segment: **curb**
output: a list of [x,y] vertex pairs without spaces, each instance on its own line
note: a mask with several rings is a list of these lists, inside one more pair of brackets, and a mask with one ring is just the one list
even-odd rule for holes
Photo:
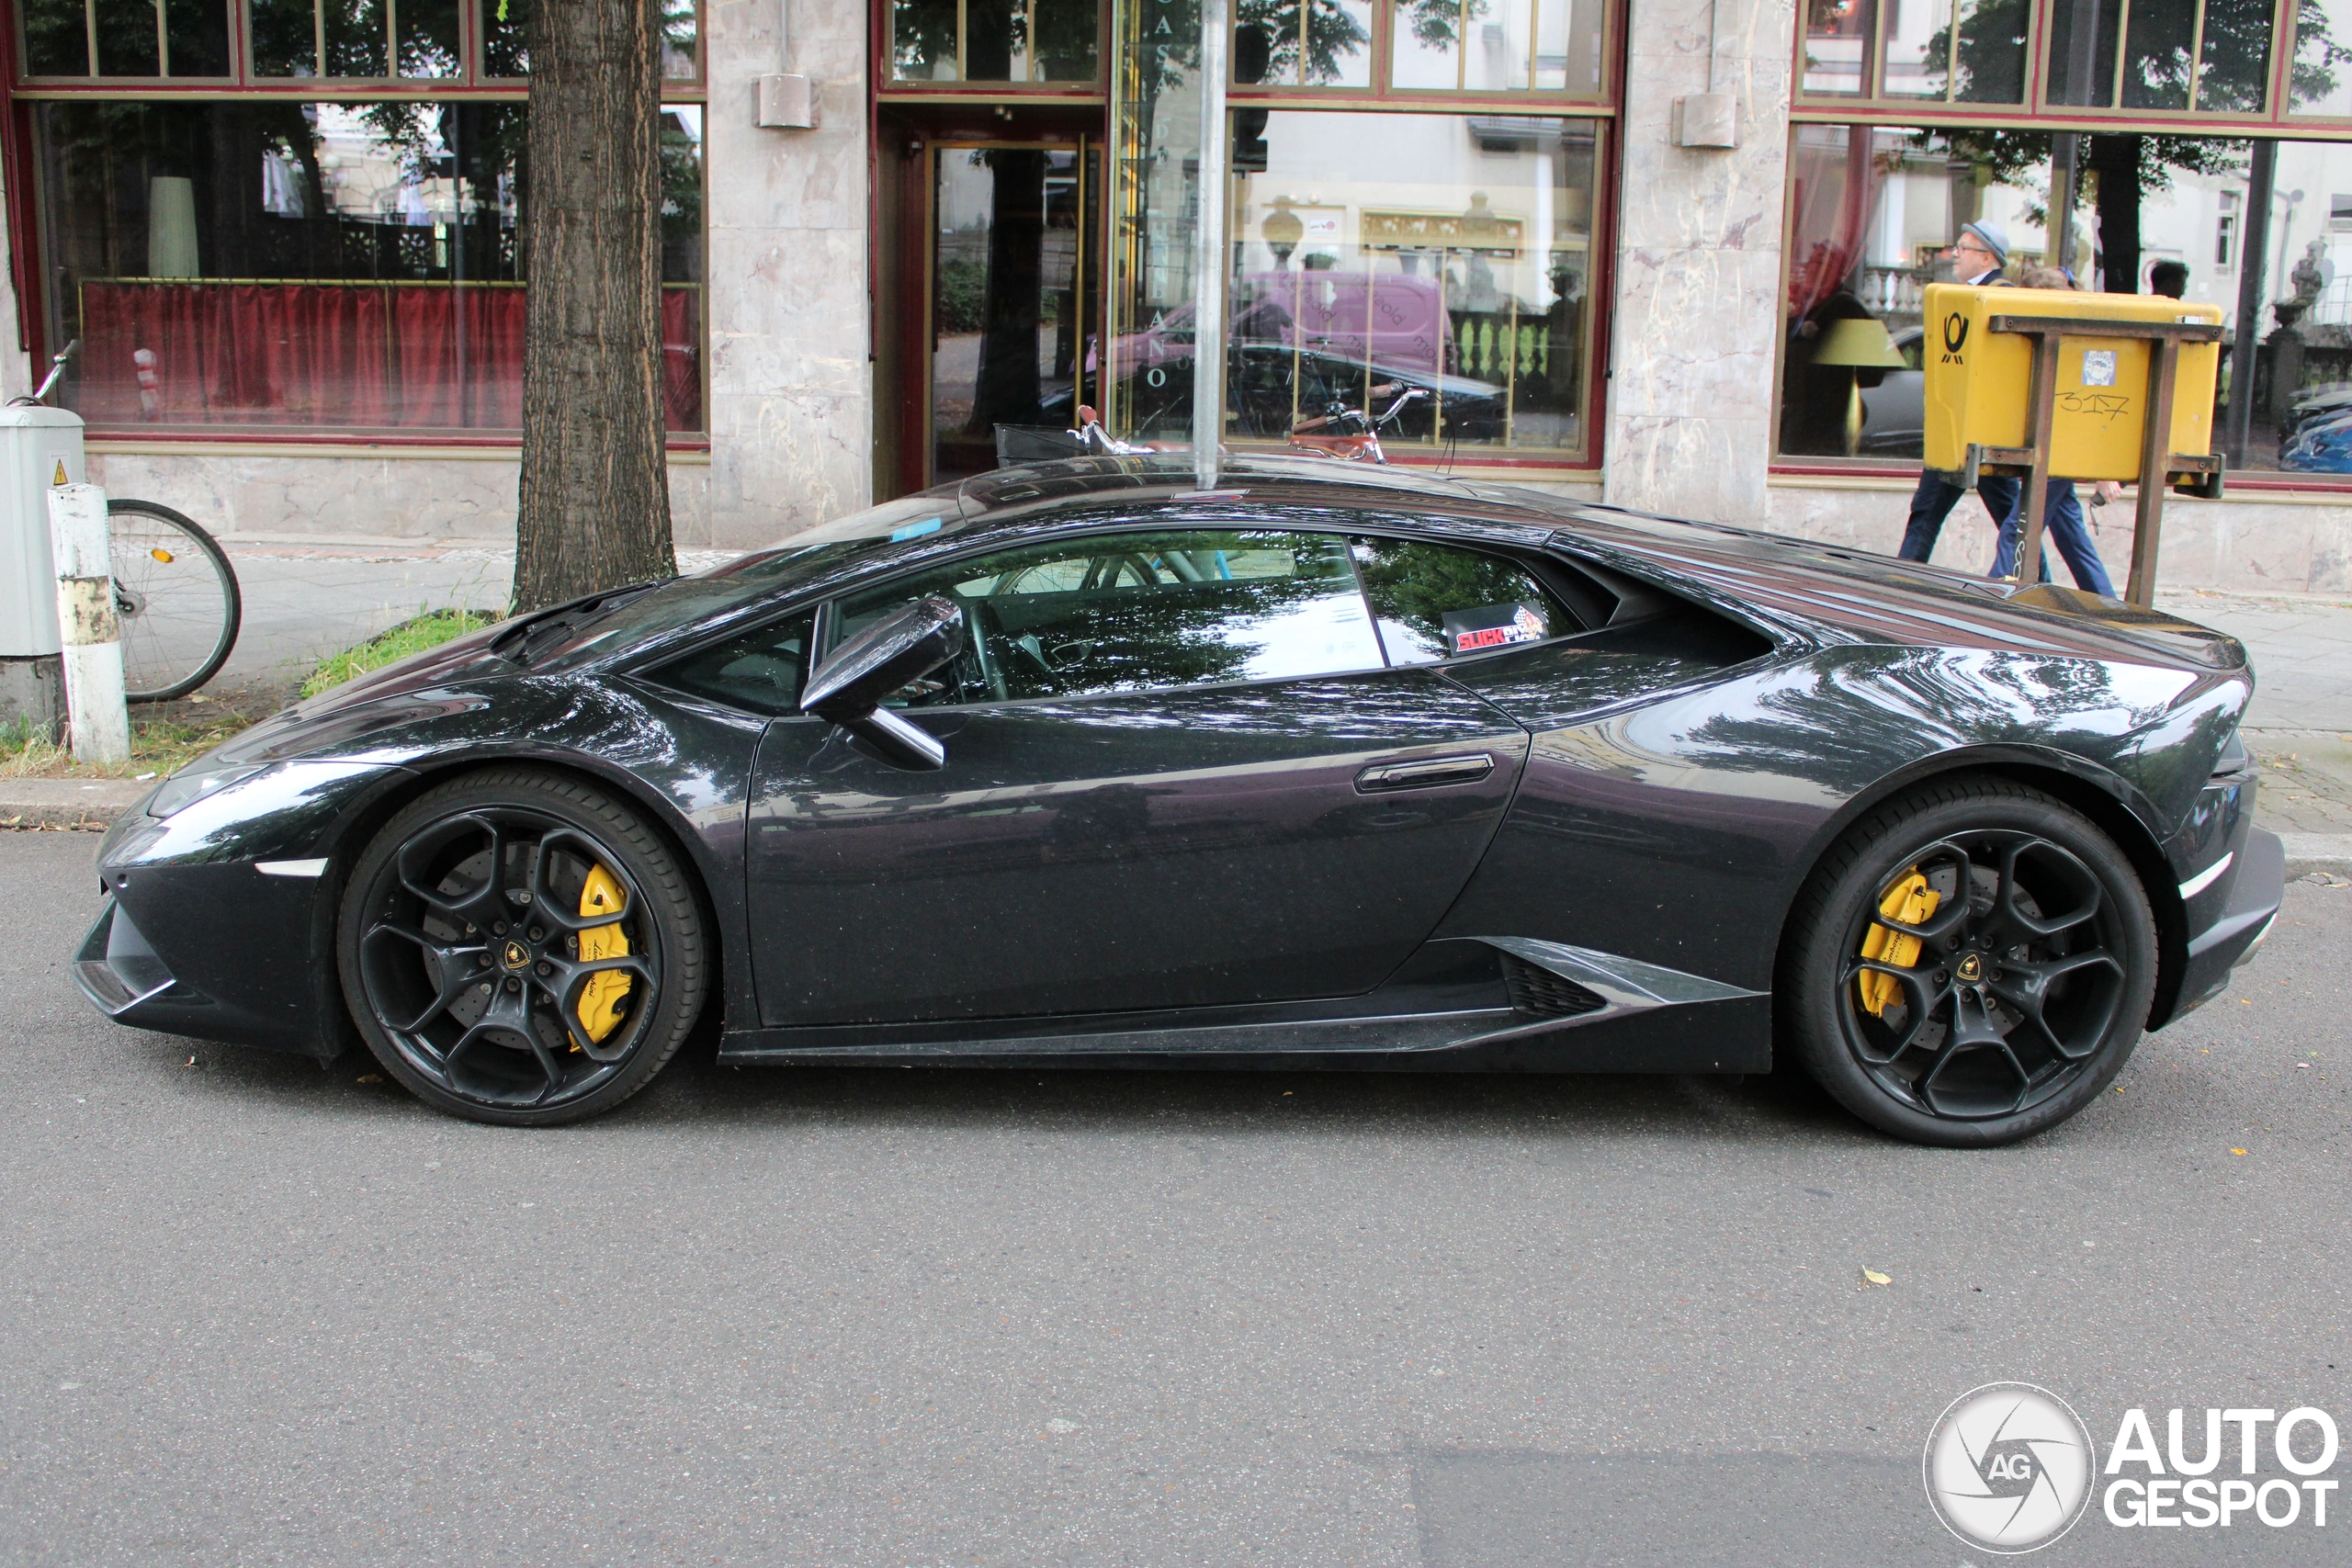
[[140,802],[153,786],[152,780],[0,779],[0,829],[32,829],[102,830]]
[[2280,834],[2286,855],[2286,874],[2290,879],[2317,872],[2352,875],[2352,835],[2297,833]]

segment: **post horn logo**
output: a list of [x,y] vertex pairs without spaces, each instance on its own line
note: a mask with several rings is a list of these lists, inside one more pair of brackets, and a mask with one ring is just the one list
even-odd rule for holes
[[1957,355],[1963,346],[1969,333],[1969,321],[1961,312],[1953,312],[1948,316],[1942,325],[1943,343],[1948,353]]
[[2039,1550],[2060,1539],[2079,1520],[2089,1500],[2097,1462],[2090,1434],[2069,1406],[2044,1389],[2022,1383],[1998,1382],[1973,1389],[1949,1405],[1931,1430],[1922,1461],[1928,1497],[1938,1519],[1964,1543],[1995,1554],[2019,1554]]

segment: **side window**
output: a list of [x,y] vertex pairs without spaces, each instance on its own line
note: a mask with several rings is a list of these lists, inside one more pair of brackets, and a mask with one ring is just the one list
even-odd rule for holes
[[1539,642],[1581,631],[1581,625],[1556,595],[1527,568],[1505,558],[1459,547],[1419,542],[1366,538],[1354,542],[1355,557],[1390,664],[1400,665],[1431,662],[1520,643]]
[[736,708],[774,716],[797,714],[799,694],[806,671],[812,615],[805,612],[721,640],[655,669],[649,677],[661,684]]
[[1380,667],[1384,660],[1342,538],[1331,536],[1240,530],[1142,533],[1058,541],[962,562],[842,601],[829,634],[835,644],[890,609],[926,593],[946,594],[965,607],[967,649],[948,679],[908,695],[911,706],[1156,689],[1220,682],[1281,679]]

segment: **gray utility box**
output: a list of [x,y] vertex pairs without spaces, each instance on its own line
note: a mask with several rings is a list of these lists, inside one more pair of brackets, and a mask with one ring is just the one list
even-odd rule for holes
[[0,725],[28,718],[52,730],[62,709],[59,691],[60,637],[47,495],[54,484],[85,482],[82,419],[71,412],[40,405],[0,407]]

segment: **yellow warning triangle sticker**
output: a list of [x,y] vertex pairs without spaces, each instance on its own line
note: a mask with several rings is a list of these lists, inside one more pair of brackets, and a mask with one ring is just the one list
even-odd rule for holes
[[70,482],[62,461],[61,457],[56,461],[55,476],[52,481],[52,487],[65,486]]

